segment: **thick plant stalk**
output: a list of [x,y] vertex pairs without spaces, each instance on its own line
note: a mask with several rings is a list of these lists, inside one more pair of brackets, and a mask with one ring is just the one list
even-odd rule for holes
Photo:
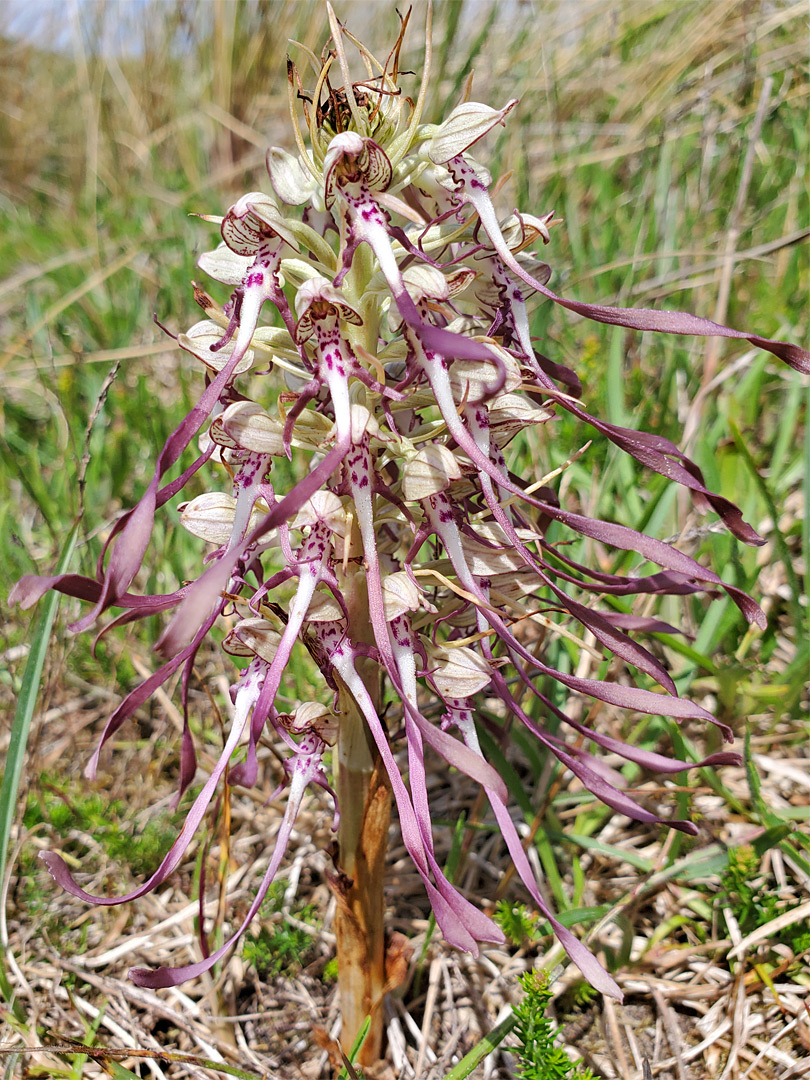
[[391,806],[391,793],[375,749],[366,744],[366,726],[349,694],[343,700],[351,701],[351,707],[346,710],[338,744],[339,771],[337,789],[342,808],[338,836],[340,873],[334,887],[338,903],[336,919],[338,978],[342,1019],[341,1042],[347,1053],[367,1015],[371,1017],[371,1026],[358,1058],[359,1065],[370,1065],[381,1058],[383,1026],[382,1002],[385,986],[384,875]]
[[[336,927],[338,975],[342,1022],[341,1041],[347,1054],[366,1017],[371,1016],[371,1026],[358,1058],[359,1065],[371,1065],[381,1058],[383,1033],[382,1003],[385,986],[384,878],[391,805],[391,791],[374,742],[361,711],[350,690],[339,681],[341,719],[336,750],[337,765],[336,790],[341,813],[338,831],[338,873],[332,883],[337,902]],[[355,578],[349,609],[360,634],[364,625],[368,636],[367,600],[363,581]],[[380,680],[376,664],[358,663],[358,669],[374,705],[380,710]]]

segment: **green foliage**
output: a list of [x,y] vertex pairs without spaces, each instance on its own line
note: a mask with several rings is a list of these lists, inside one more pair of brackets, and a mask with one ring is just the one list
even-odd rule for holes
[[[23,816],[24,828],[49,836],[49,846],[57,847],[66,857],[80,860],[82,870],[89,870],[98,864],[99,848],[109,862],[111,871],[138,879],[154,872],[178,834],[183,818],[183,813],[164,814],[140,827],[124,801],[107,797],[59,777],[44,774],[35,789],[29,792]],[[37,856],[40,849],[27,842],[20,851],[12,896],[17,906],[26,911],[26,918],[50,935],[65,956],[85,952],[89,924],[84,921],[77,931],[65,927],[64,917],[55,912],[56,891],[53,880]]]
[[529,910],[524,904],[514,904],[501,900],[497,905],[493,918],[514,945],[518,946],[534,941],[539,937],[538,930],[538,914]]
[[[290,921],[283,913],[284,895],[287,883],[281,879],[272,884],[260,911],[261,927],[257,936],[246,938],[242,953],[243,959],[254,966],[262,978],[294,974],[306,963],[306,955],[313,945],[313,936]],[[297,921],[317,927],[316,910],[313,904],[295,908],[292,914]]]
[[[119,864],[126,864],[133,875],[138,876],[153,872],[168,851],[182,823],[183,814],[176,814],[148,821],[142,829],[136,829],[133,821],[127,817],[127,805],[121,800],[110,800],[97,793],[70,790],[64,780],[54,778],[44,780],[40,789],[29,794],[23,821],[28,829],[45,822],[63,839],[69,839],[76,831],[89,834],[99,844],[110,859]],[[68,846],[77,842],[70,840]]]
[[[731,908],[743,936],[769,923],[775,918],[799,906],[802,901],[796,900],[788,904],[781,896],[773,879],[761,873],[761,858],[751,845],[743,845],[729,849],[728,866],[721,878],[720,900]],[[780,939],[798,956],[810,949],[810,920],[804,919],[780,930]]]
[[518,1056],[517,1075],[526,1080],[597,1080],[590,1069],[573,1063],[562,1048],[555,1045],[557,1028],[553,1021],[544,1014],[552,996],[548,986],[548,978],[544,972],[530,971],[521,976],[519,980],[525,995],[514,1010],[515,1024],[514,1033],[519,1041],[519,1047],[509,1049]]
[[731,905],[742,932],[746,933],[773,918],[776,912],[777,897],[767,890],[761,879],[757,882],[760,860],[752,847],[745,845],[730,849],[728,856],[728,867],[721,879],[723,899]]
[[558,1003],[558,1012],[564,1016],[586,1010],[598,999],[599,993],[589,983],[582,979],[571,984],[564,993]]

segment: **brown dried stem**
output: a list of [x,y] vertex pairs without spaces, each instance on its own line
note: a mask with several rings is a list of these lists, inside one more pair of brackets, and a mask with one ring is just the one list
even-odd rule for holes
[[[391,804],[390,788],[368,728],[351,693],[342,685],[340,689],[341,720],[336,750],[338,803],[341,813],[338,835],[338,873],[332,883],[337,902],[336,924],[338,979],[342,1021],[341,1042],[347,1053],[368,1015],[372,1024],[357,1060],[359,1065],[371,1065],[382,1057],[383,1027],[382,1003],[386,987],[384,909],[384,879]],[[351,582],[354,603],[349,603],[353,623],[359,628],[349,631],[354,641],[368,637],[370,629],[363,576],[358,574]],[[376,707],[380,702],[380,676],[375,664],[357,665]]]

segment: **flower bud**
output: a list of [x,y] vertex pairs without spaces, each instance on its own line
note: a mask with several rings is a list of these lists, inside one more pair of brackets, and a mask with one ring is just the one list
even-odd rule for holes
[[[216,345],[222,340],[223,330],[218,324],[210,320],[203,320],[190,328],[187,334],[179,333],[177,341],[180,346],[202,361],[208,367],[217,372],[223,369],[231,358],[235,342],[231,340],[219,349],[213,350],[212,346]],[[254,360],[254,352],[249,348],[242,359],[237,363],[234,374],[240,374],[250,369]]]
[[498,110],[484,104],[475,102],[465,102],[455,108],[448,117],[433,133],[426,148],[427,155],[434,164],[443,164],[461,154],[486,134],[497,124],[502,124],[508,114],[518,103],[517,99],[511,99],[504,107]]
[[315,450],[322,450],[323,446],[334,432],[334,423],[325,415],[312,409],[306,409],[296,418],[293,430],[293,445]]
[[254,333],[252,341],[253,346],[263,346],[269,351],[299,366],[301,362],[300,354],[287,330],[283,327],[267,326],[259,326]]
[[524,565],[522,568],[506,573],[488,576],[488,580],[493,599],[507,601],[516,605],[525,606],[525,598],[535,593],[542,587],[543,583],[539,577],[528,567]]
[[416,304],[424,300],[433,301],[445,301],[449,299],[450,293],[447,279],[440,269],[429,264],[414,264],[403,271],[402,277],[410,295]]
[[[468,565],[473,574],[480,577],[490,577],[496,574],[512,572],[523,567],[525,563],[519,552],[513,547],[499,525],[493,522],[477,522],[476,533],[479,538],[496,546],[491,547],[465,535],[462,536],[462,544]],[[518,536],[527,543],[536,538],[534,533],[525,529],[516,529]]]
[[344,536],[346,525],[346,514],[343,504],[338,496],[325,488],[314,493],[297,514],[291,524],[291,528],[301,529],[323,523],[334,533]]
[[241,197],[228,211],[222,223],[221,230],[224,242],[237,254],[245,256],[255,256],[264,242],[275,236],[280,238],[296,251],[300,248],[292,232],[283,217],[274,198],[266,193],[252,192]]
[[344,613],[338,602],[331,593],[316,590],[312,598],[304,621],[317,623],[330,622],[335,622],[343,618]]
[[[454,360],[449,369],[450,382],[454,400],[459,403],[467,401],[474,402],[482,399],[491,385],[495,382],[497,372],[494,362],[466,360]],[[518,362],[511,354],[488,339],[485,344],[501,359],[506,371],[502,392],[506,393],[518,388],[523,382]]]
[[241,620],[228,634],[223,641],[222,646],[223,650],[231,655],[247,657],[256,656],[268,663],[272,663],[280,642],[280,635],[266,619],[254,617]]
[[478,653],[467,647],[460,647],[448,649],[428,646],[428,664],[434,684],[441,697],[463,699],[473,695],[486,687],[491,680],[492,669],[488,661]]
[[298,706],[292,714],[279,714],[276,718],[277,723],[286,730],[293,734],[300,735],[313,732],[324,742],[331,747],[336,743],[339,724],[339,717],[331,710],[318,702],[304,702]]
[[220,445],[244,450],[263,455],[280,455],[284,453],[282,424],[271,416],[256,403],[252,401],[238,401],[229,406],[211,425],[211,437]]
[[507,393],[498,396],[488,403],[489,421],[490,430],[495,441],[499,447],[504,447],[520,431],[531,425],[544,423],[556,415],[551,409],[539,406],[523,395]]
[[[236,508],[236,499],[230,494],[219,492],[212,492],[203,494],[180,506],[181,516],[181,523],[190,533],[218,546],[226,544],[232,539]],[[248,533],[254,528],[269,509],[266,503],[260,498],[253,507],[248,526]],[[269,537],[263,537],[262,546],[267,546]],[[275,537],[275,531],[271,535]]]
[[203,494],[180,506],[181,516],[181,524],[193,535],[220,546],[227,543],[231,537],[235,516],[236,500],[232,495],[220,492],[213,492]]
[[231,250],[223,241],[215,250],[202,253],[197,260],[197,265],[207,274],[215,280],[231,286],[236,286],[240,285],[254,260],[252,256],[246,256],[240,255]]
[[306,204],[318,189],[314,179],[301,163],[299,159],[278,147],[272,147],[267,151],[266,164],[273,188],[281,201],[288,205],[296,206]]
[[535,242],[540,237],[545,245],[550,242],[549,226],[560,223],[555,218],[552,210],[541,218],[531,214],[514,212],[510,217],[501,227],[502,234],[508,246],[514,253],[518,253]]
[[419,610],[422,605],[422,593],[414,582],[405,571],[398,571],[385,577],[382,582],[382,591],[386,621],[390,622],[407,612]]
[[452,451],[441,443],[429,443],[424,447],[402,467],[402,495],[408,501],[418,501],[445,490],[451,482],[460,478],[462,474],[460,466]]

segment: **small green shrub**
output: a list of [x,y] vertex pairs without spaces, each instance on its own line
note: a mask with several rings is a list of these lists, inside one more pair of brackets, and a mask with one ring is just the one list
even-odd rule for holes
[[[260,910],[261,928],[256,938],[246,938],[242,954],[244,960],[255,967],[260,976],[264,978],[295,973],[304,965],[306,955],[313,945],[313,936],[292,923],[282,913],[285,892],[287,883],[282,880],[273,883]],[[295,909],[293,915],[298,921],[316,925],[316,906],[306,905]]]
[[28,830],[43,822],[65,839],[72,831],[87,832],[101,845],[108,857],[118,863],[126,863],[133,875],[138,876],[153,872],[168,851],[182,822],[182,814],[172,815],[148,822],[141,830],[136,832],[132,820],[127,820],[127,807],[123,800],[108,800],[95,792],[88,794],[69,792],[64,780],[59,785],[43,776],[40,789],[29,795],[23,820]]
[[494,919],[509,939],[514,945],[519,946],[535,941],[539,937],[538,930],[538,916],[522,904],[513,904],[502,900],[497,903]]
[[547,976],[543,972],[531,971],[521,976],[519,980],[525,995],[514,1011],[516,1022],[514,1032],[519,1041],[519,1046],[510,1050],[518,1056],[517,1075],[526,1080],[598,1080],[589,1068],[573,1063],[563,1049],[554,1044],[558,1029],[554,1022],[546,1016],[545,1012],[552,995],[549,989]]
[[[730,849],[728,853],[728,866],[721,878],[721,900],[731,908],[742,934],[746,935],[800,905],[799,899],[787,901],[781,896],[772,879],[760,872],[760,857],[750,845],[742,845]],[[798,957],[810,949],[810,920],[804,919],[784,928],[780,938]]]

